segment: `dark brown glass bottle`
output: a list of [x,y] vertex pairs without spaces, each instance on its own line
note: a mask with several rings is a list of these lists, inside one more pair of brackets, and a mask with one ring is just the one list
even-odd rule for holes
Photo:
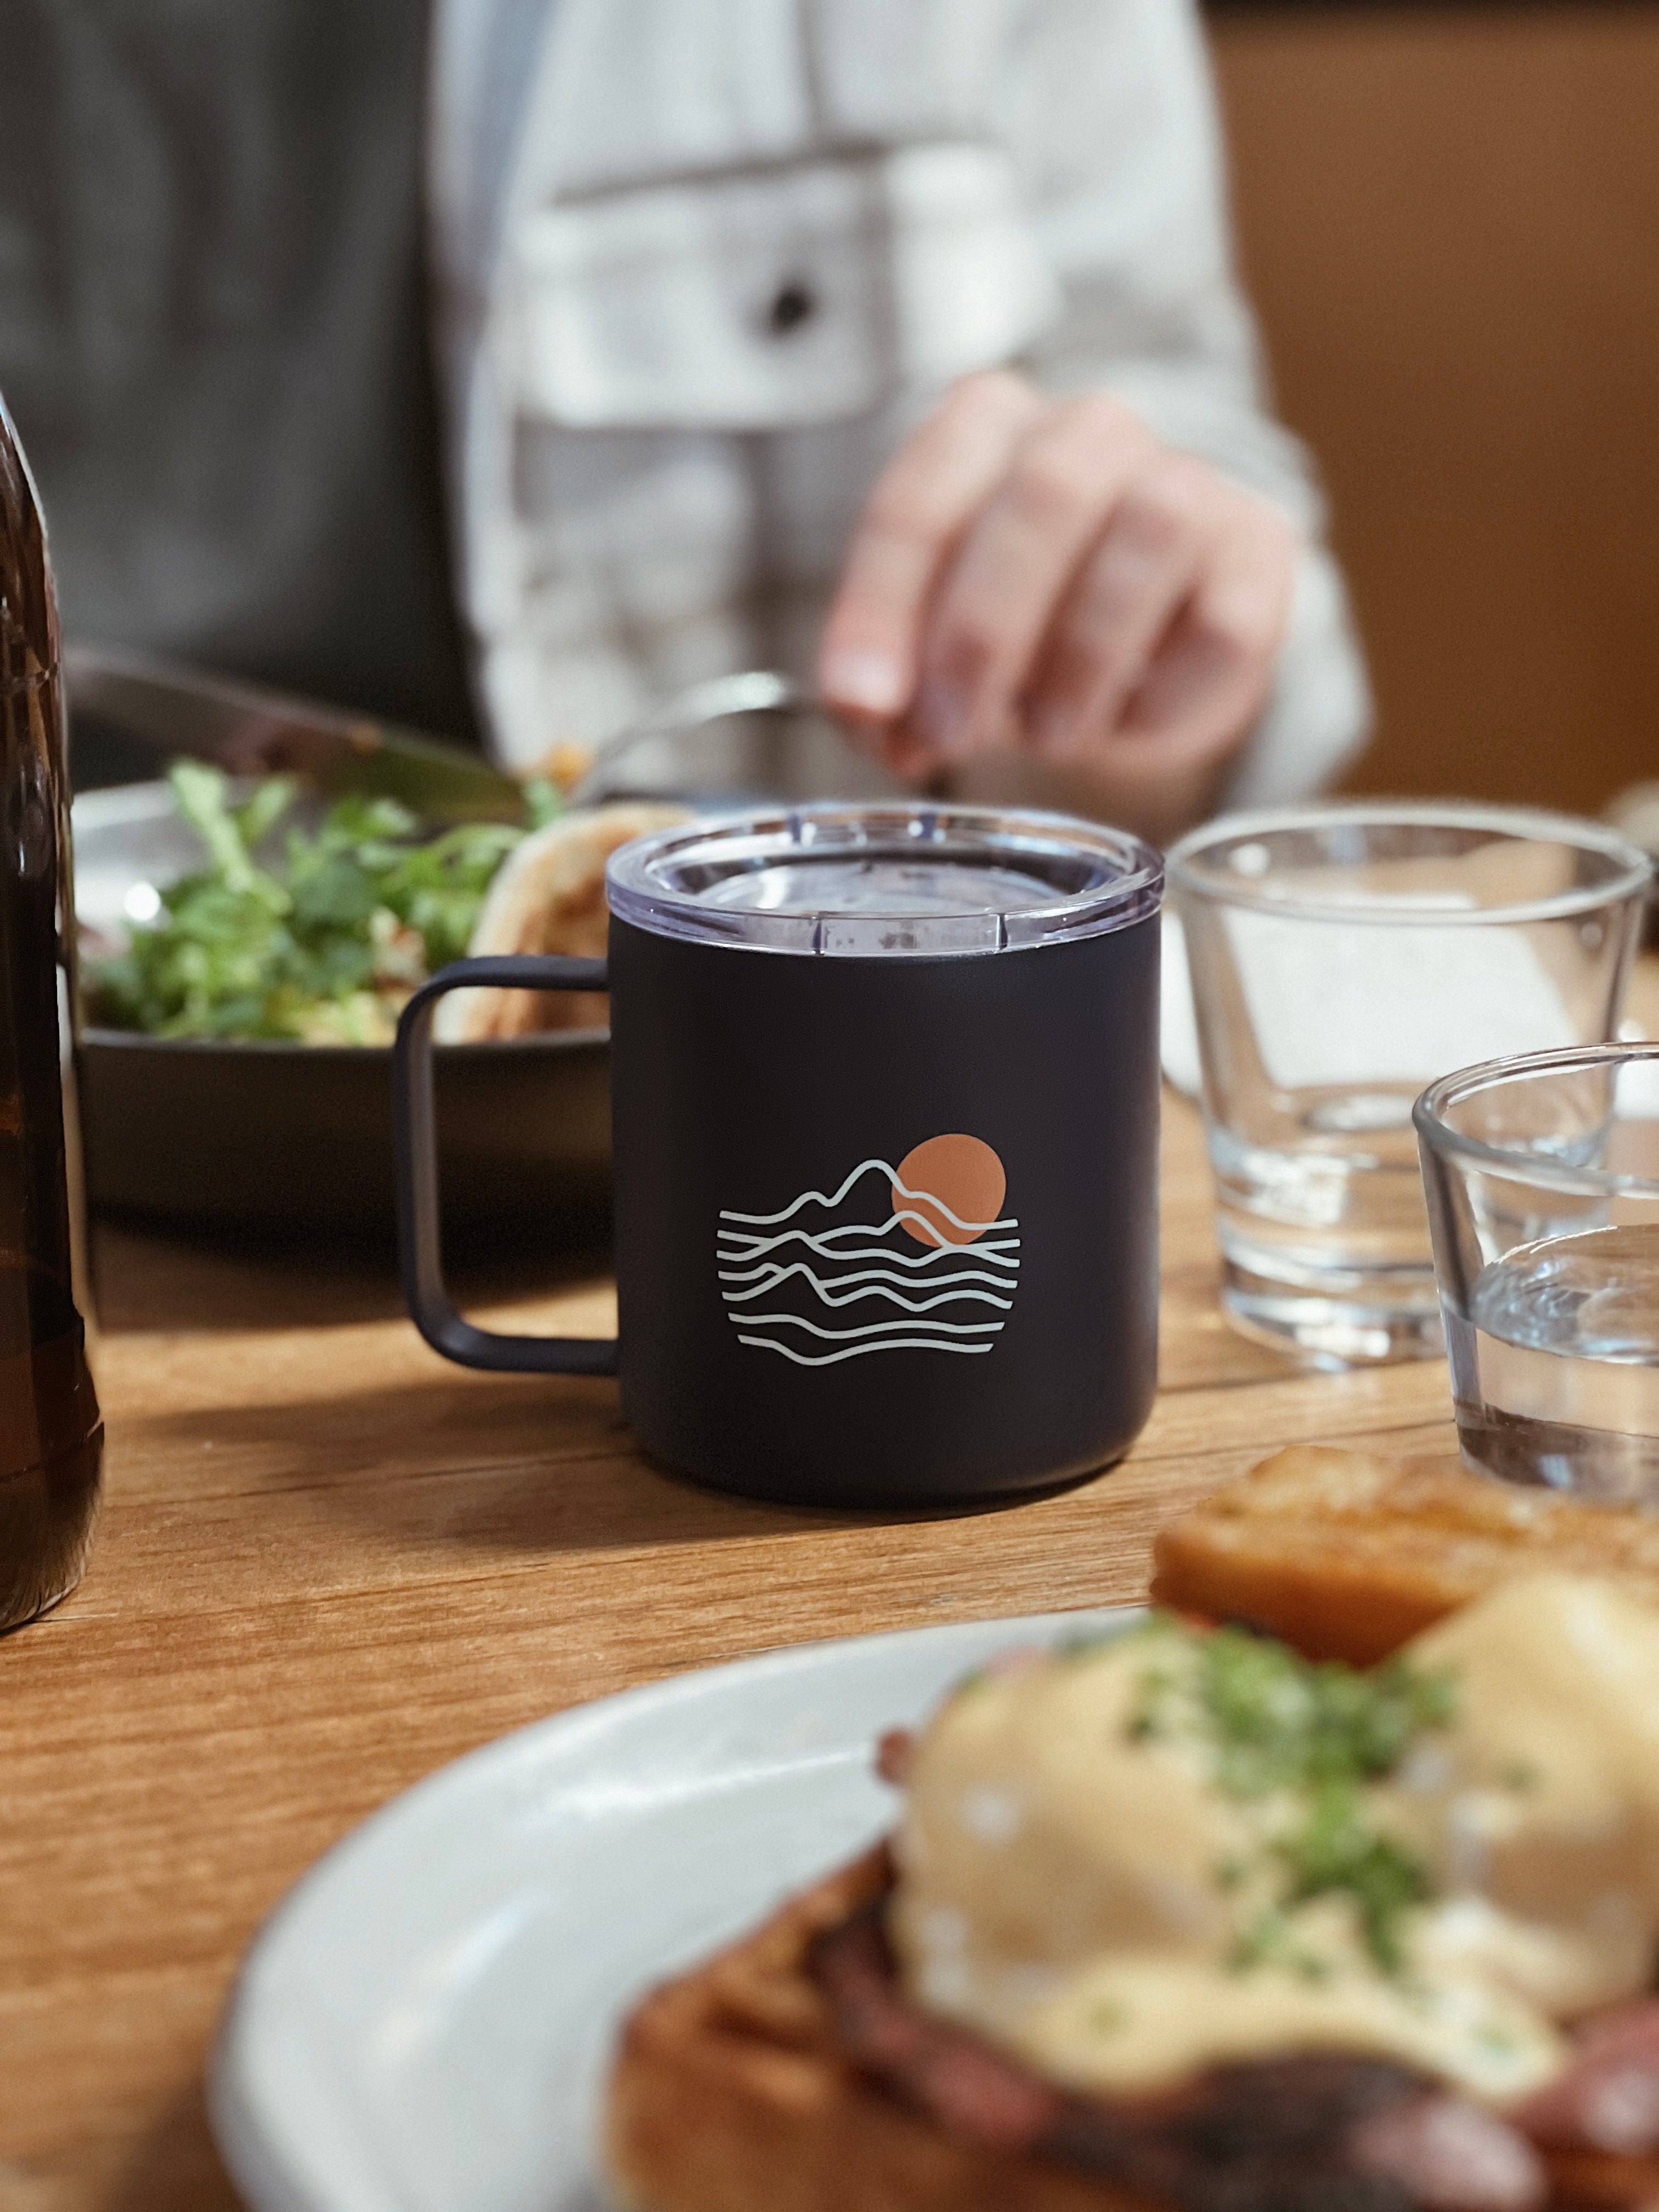
[[74,921],[57,609],[39,502],[9,417],[0,399],[0,1631],[33,1618],[72,1589],[84,1569],[99,1502],[102,1431],[77,1297],[83,1298],[77,1131],[73,1119]]

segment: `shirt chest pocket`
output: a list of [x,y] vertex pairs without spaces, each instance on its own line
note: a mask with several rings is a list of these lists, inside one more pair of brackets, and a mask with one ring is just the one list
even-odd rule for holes
[[955,376],[1008,359],[1053,317],[1058,289],[1019,209],[1011,164],[999,147],[949,140],[634,185],[536,210],[515,226],[503,275],[513,384],[519,409],[572,427],[768,428],[856,416],[907,388],[935,388]]

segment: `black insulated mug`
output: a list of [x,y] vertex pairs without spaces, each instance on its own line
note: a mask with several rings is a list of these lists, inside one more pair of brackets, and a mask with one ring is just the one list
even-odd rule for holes
[[[415,994],[401,1021],[396,1057],[400,1225],[409,1309],[435,1349],[475,1367],[620,1376],[623,1413],[641,1449],[669,1468],[722,1488],[784,1501],[882,1507],[990,1499],[1079,1478],[1122,1455],[1147,1418],[1156,1381],[1160,857],[1123,833],[1065,817],[969,807],[884,802],[808,806],[678,825],[622,848],[610,861],[607,961],[528,957],[455,963]],[[429,1036],[438,996],[479,984],[611,993],[617,1340],[499,1336],[463,1321],[442,1287]]]

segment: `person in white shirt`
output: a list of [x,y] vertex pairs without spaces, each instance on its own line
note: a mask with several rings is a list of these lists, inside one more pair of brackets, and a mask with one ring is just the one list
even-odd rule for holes
[[[561,740],[602,743],[684,685],[748,666],[776,666],[818,684],[873,750],[914,782],[1073,805],[1164,836],[1212,805],[1289,797],[1328,782],[1364,734],[1366,689],[1306,459],[1263,408],[1253,327],[1231,271],[1218,143],[1200,34],[1189,0],[240,0],[234,11],[196,4],[16,42],[0,94],[0,375],[46,494],[69,631],[219,665],[453,730],[465,721],[462,652],[484,740],[509,765],[529,765]],[[419,388],[416,262],[423,259],[441,389],[441,439]],[[452,622],[429,473],[441,443],[448,490]]]
[[1183,0],[527,0],[517,14],[459,1],[441,10],[432,109],[439,320],[450,400],[463,594],[492,725],[509,758],[533,759],[557,733],[605,736],[680,685],[744,665],[808,672],[907,777],[1069,802],[1165,836],[1215,800],[1277,799],[1325,782],[1364,734],[1367,696],[1305,459],[1263,411],[1253,328],[1230,270],[1218,142],[1200,29]]

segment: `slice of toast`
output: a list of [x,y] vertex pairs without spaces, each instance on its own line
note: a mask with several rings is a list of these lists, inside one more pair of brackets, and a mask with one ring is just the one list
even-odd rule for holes
[[887,1887],[885,1850],[877,1850],[791,1900],[763,1926],[708,1963],[651,1993],[626,2021],[611,2080],[605,2130],[608,2171],[621,2201],[636,2212],[1148,2212],[1145,2200],[1055,2163],[994,2152],[958,2142],[860,2075],[842,2052],[827,1998],[809,1968],[812,1939],[842,1923]]
[[1155,1540],[1154,1601],[1218,1620],[1240,1620],[1271,1631],[1310,1656],[1370,1664],[1449,1612],[1511,1576],[1547,1569],[1616,1578],[1648,1602],[1659,1606],[1659,1517],[1516,1486],[1470,1472],[1453,1460],[1391,1459],[1322,1446],[1283,1449],[1165,1528]]

